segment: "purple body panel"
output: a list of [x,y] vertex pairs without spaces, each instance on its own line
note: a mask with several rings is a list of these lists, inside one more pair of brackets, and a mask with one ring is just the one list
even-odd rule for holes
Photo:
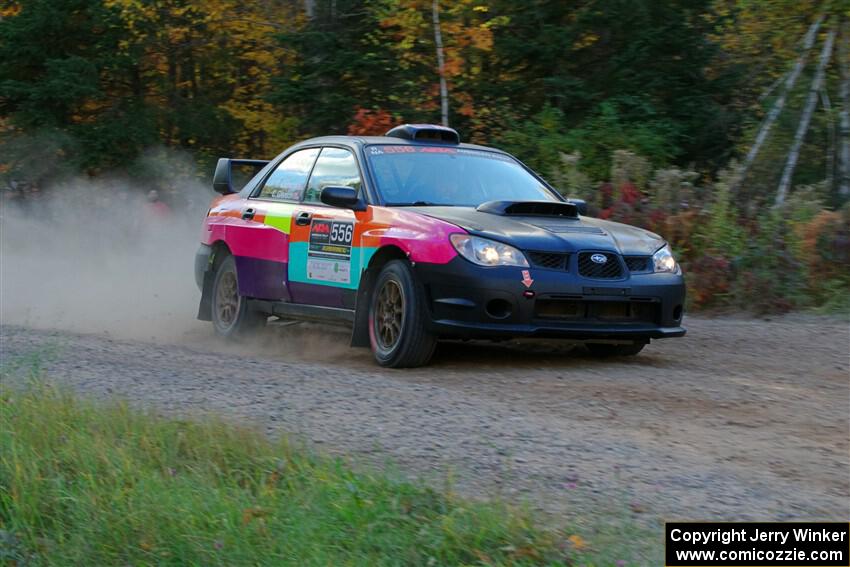
[[291,297],[287,285],[287,263],[242,256],[234,256],[239,277],[238,282],[240,295],[261,299],[290,301]]
[[346,290],[342,288],[309,284],[294,282],[290,282],[289,286],[293,295],[298,298],[298,303],[340,308],[344,307],[343,296]]

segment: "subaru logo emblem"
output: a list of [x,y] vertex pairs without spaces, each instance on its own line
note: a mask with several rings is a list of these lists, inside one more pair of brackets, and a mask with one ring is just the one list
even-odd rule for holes
[[603,254],[597,254],[593,254],[590,258],[592,262],[599,264],[604,264],[608,261],[607,257]]

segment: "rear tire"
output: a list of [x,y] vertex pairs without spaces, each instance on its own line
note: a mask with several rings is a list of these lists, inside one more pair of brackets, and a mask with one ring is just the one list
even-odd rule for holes
[[372,292],[369,305],[369,329],[370,345],[376,361],[382,366],[395,368],[423,366],[429,362],[436,347],[436,337],[426,328],[427,320],[426,301],[424,288],[415,278],[408,263],[401,260],[394,260],[387,263],[379,274]]
[[262,327],[267,318],[260,313],[248,309],[246,298],[240,295],[238,291],[238,282],[235,261],[232,255],[229,255],[218,264],[212,288],[211,311],[211,318],[216,334],[226,338],[237,338]]
[[624,356],[634,356],[641,352],[646,343],[637,342],[630,344],[611,344],[589,343],[585,344],[591,355],[602,358]]

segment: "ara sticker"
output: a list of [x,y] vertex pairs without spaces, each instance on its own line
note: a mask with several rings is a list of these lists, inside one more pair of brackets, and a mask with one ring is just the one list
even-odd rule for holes
[[347,284],[351,282],[351,254],[354,224],[350,222],[321,219],[314,219],[311,224],[309,246],[307,256],[307,279]]
[[522,282],[525,286],[526,288],[530,288],[534,281],[531,277],[530,272],[529,270],[522,270],[522,275],[523,277]]

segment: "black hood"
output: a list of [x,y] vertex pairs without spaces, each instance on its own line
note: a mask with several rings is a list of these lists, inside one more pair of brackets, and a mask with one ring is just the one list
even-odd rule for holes
[[524,214],[522,207],[515,207],[516,213],[512,215],[510,207],[490,207],[486,204],[479,207],[450,207],[438,206],[404,207],[408,210],[452,223],[475,235],[503,242],[524,250],[555,252],[575,252],[579,250],[611,251],[626,255],[651,255],[665,243],[661,237],[649,231],[623,224],[589,217],[555,214]]

